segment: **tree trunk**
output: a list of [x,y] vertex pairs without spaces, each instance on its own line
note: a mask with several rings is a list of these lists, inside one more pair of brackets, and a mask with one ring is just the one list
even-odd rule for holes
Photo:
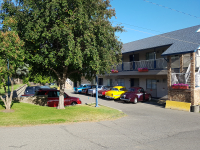
[[[7,94],[6,94],[6,98],[4,99],[1,95],[0,97],[4,103],[6,110],[10,110],[11,108],[12,101],[13,91],[13,82],[10,77],[9,79],[11,83],[11,88],[10,99],[9,96],[9,90]],[[5,93],[6,93],[6,87],[4,87]]]
[[64,92],[65,82],[59,82],[60,89],[59,102],[57,109],[65,109],[64,104]]

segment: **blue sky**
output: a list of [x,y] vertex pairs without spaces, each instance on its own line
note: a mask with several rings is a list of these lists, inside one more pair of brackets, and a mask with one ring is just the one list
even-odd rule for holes
[[[123,43],[126,43],[141,39],[160,34],[181,29],[197,25],[200,25],[200,0],[110,0],[111,2],[112,8],[115,8],[117,20],[113,17],[111,20],[114,26],[121,23],[126,31],[122,33],[115,33]],[[168,9],[152,4],[154,3],[183,12],[197,17],[194,17]],[[154,32],[158,30],[160,32]]]
[[[112,8],[115,8],[117,20],[113,17],[111,20],[114,26],[115,25],[121,22],[123,27],[124,25],[125,32],[116,34],[123,43],[126,43],[134,41],[152,36],[164,33],[181,29],[197,25],[200,25],[200,0],[111,0]],[[152,4],[154,3],[170,8],[186,13],[186,14],[181,13]],[[193,15],[197,17],[193,17],[185,14]],[[134,31],[138,29],[140,31]],[[158,30],[160,32],[154,32]]]

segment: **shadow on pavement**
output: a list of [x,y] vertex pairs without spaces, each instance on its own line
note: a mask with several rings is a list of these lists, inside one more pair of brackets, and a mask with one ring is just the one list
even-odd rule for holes
[[[165,108],[165,101],[161,100],[154,100],[150,101],[146,101],[140,102],[137,103],[142,103],[155,106],[163,108]],[[130,102],[125,102],[121,100],[115,100],[105,99],[105,98],[101,100],[111,101],[123,104],[130,105],[131,104],[136,105],[138,105]]]

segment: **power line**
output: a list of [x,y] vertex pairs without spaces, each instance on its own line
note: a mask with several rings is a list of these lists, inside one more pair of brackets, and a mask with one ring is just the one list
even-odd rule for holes
[[111,20],[113,21],[111,22],[115,22],[120,23],[126,25],[132,26],[144,29],[156,32],[163,33],[165,33],[160,31],[159,31],[146,28],[134,25],[129,24],[116,21]]
[[188,41],[178,39],[174,38],[161,35],[158,35],[151,33],[143,31],[130,28],[124,27],[125,28],[131,30],[132,30],[143,33],[148,34],[155,36],[159,36],[165,38],[171,39],[183,42],[197,45],[200,45],[199,43],[196,43]]
[[161,7],[174,11],[181,13],[185,15],[186,15],[200,19],[200,17],[189,14],[175,9],[168,7],[155,3],[151,2],[152,1],[142,0],[144,1],[158,6]]

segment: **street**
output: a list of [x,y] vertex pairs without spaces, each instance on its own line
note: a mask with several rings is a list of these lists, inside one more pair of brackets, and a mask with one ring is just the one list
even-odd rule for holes
[[[123,150],[176,150],[180,150],[199,149],[200,145],[199,139],[200,131],[200,114],[196,113],[165,109],[163,105],[155,102],[144,102],[136,104],[129,103],[125,103],[121,101],[117,101],[101,99],[99,97],[99,104],[115,108],[120,110],[127,114],[127,116],[117,120],[96,122],[87,122],[66,124],[52,125],[24,126],[26,127],[0,127],[0,150],[10,150],[14,149],[27,150],[46,149],[50,150],[71,149],[92,150],[96,149]],[[74,94],[73,91],[67,91],[65,92],[71,96],[81,97],[80,98],[83,104],[88,103],[95,102],[95,97],[92,97],[79,94]]]

